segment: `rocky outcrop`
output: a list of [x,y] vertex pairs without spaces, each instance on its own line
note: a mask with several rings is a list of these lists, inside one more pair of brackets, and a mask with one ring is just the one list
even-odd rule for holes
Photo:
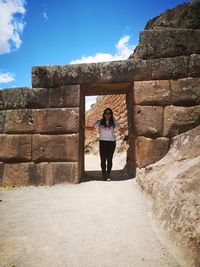
[[178,57],[176,56],[198,54],[200,53],[200,48],[199,44],[200,40],[200,1],[193,1],[193,3],[187,3],[178,6],[173,9],[165,11],[164,13],[159,16],[149,20],[144,30],[140,33],[140,37],[139,44],[134,51],[134,53],[130,55],[129,59],[142,59],[161,58]]
[[166,28],[187,29],[200,29],[200,22],[199,18],[200,14],[200,2],[198,1],[191,1],[194,3],[186,3],[178,6],[173,9],[169,10],[167,10],[162,14],[148,21],[145,27],[145,30],[161,28]]
[[173,138],[172,137],[170,149],[166,156],[156,163],[142,169],[138,169],[137,174],[137,181],[144,192],[152,197],[152,208],[153,216],[159,223],[159,231],[161,231],[162,235],[173,241],[173,249],[166,240],[163,240],[168,247],[175,256],[179,255],[178,259],[183,266],[200,266],[200,183],[200,126],[199,126],[191,130]]

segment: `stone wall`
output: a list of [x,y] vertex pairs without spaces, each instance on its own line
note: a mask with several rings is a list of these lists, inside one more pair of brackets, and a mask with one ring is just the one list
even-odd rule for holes
[[187,131],[187,130],[191,129],[200,124],[200,77],[189,77],[187,78],[172,80],[136,81],[134,83],[135,123],[135,128],[137,136],[136,141],[136,158],[137,166],[144,167],[157,161],[163,157],[168,152],[171,137]]
[[79,118],[80,86],[62,86],[50,89],[40,88],[31,89],[27,88],[7,89],[0,91],[0,105],[1,109],[0,114],[0,186],[10,186],[50,184],[65,182],[78,182],[79,141]]
[[[181,25],[181,21],[173,20],[174,27],[169,26],[166,18],[171,16],[172,12],[167,11],[166,16],[161,16],[150,21],[145,30],[140,35],[140,42],[132,56],[127,60],[109,62],[55,66],[33,66],[32,71],[32,89],[21,88],[0,91],[0,177],[1,185],[51,184],[64,181],[79,182],[83,169],[83,136],[82,119],[84,122],[84,99],[85,95],[112,94],[127,94],[128,103],[130,143],[129,150],[133,152],[131,160],[134,166],[144,167],[161,159],[168,151],[171,138],[200,124],[200,43],[199,14],[200,7],[188,4],[179,7],[180,13],[189,16],[188,22]],[[176,29],[176,22],[180,26]]]

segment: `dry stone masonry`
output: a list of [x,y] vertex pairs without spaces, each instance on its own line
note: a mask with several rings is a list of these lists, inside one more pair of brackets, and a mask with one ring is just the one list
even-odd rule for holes
[[[199,16],[199,4],[194,6],[189,2],[152,20],[148,23],[145,29],[140,35],[140,43],[128,60],[110,62],[57,66],[36,66],[32,68],[32,88],[5,89],[0,91],[0,184],[4,186],[10,185],[51,184],[62,182],[69,182],[76,183],[80,181],[83,170],[84,137],[83,132],[84,97],[88,95],[109,94],[125,94],[129,97],[128,107],[130,132],[134,133],[134,142],[130,142],[130,150],[134,151],[135,155],[131,160],[136,162],[137,166],[144,167],[157,161],[163,157],[169,149],[171,138],[195,127],[200,124],[200,33]],[[180,16],[174,17],[174,12],[179,12],[193,18],[183,22],[179,21]],[[170,17],[172,23],[168,26]]]

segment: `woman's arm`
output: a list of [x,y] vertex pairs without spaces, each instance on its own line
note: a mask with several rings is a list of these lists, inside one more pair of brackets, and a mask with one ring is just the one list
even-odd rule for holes
[[85,129],[88,130],[93,130],[94,128],[94,126],[85,126]]

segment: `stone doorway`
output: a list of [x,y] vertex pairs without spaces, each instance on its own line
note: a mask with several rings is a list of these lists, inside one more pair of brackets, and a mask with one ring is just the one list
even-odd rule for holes
[[126,100],[127,117],[128,125],[128,134],[129,138],[128,142],[129,146],[127,151],[126,160],[126,165],[123,170],[113,170],[112,172],[113,176],[113,180],[118,180],[129,179],[135,177],[136,168],[135,157],[135,148],[134,143],[135,145],[134,128],[134,115],[133,117],[134,112],[133,101],[132,88],[132,84],[128,83],[119,83],[115,84],[97,84],[83,85],[81,86],[80,105],[80,151],[79,156],[80,156],[79,160],[80,182],[92,180],[99,180],[99,177],[101,177],[101,171],[85,171],[85,159],[84,155],[85,145],[85,100],[86,96],[99,95],[124,95]]

